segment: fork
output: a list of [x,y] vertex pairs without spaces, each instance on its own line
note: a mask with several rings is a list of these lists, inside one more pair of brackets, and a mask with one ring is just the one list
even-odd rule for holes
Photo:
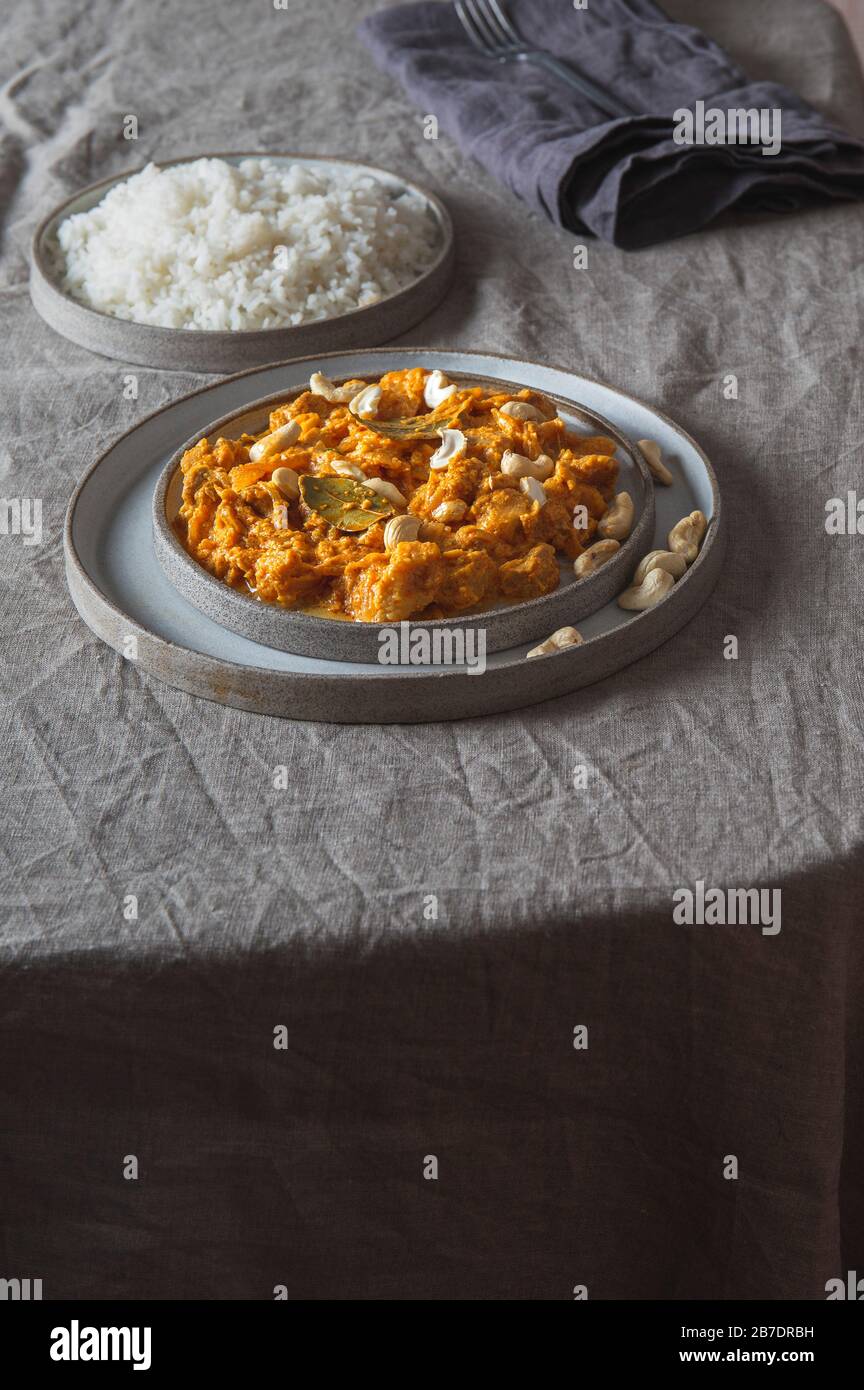
[[540,65],[589,98],[606,114],[613,117],[634,116],[639,114],[635,109],[618,97],[611,94],[557,59],[549,51],[527,44],[516,31],[498,0],[454,0],[455,11],[469,39],[478,50],[499,62],[526,61]]

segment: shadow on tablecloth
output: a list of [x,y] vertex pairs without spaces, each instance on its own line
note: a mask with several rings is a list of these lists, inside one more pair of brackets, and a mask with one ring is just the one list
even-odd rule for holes
[[[5,1274],[43,1278],[45,1298],[271,1299],[278,1284],[294,1299],[568,1299],[579,1283],[595,1298],[823,1298],[825,1281],[864,1264],[864,1120],[860,1105],[864,1041],[861,1031],[862,958],[859,940],[844,935],[846,874],[840,866],[783,888],[783,951],[756,927],[680,927],[663,911],[641,910],[598,932],[577,914],[526,934],[517,927],[458,943],[441,930],[409,943],[330,955],[301,948],[238,959],[128,964],[86,956],[4,975],[0,993],[3,1055],[3,1113],[15,1117],[2,1173]],[[588,1026],[588,1050],[572,1047],[577,1025]],[[727,1155],[738,1157],[739,1179],[723,1179]],[[438,1180],[423,1178],[424,1159],[438,1158]],[[138,1180],[122,1177],[129,1155],[139,1160]],[[274,1028],[287,1028],[287,1050],[274,1049]]]

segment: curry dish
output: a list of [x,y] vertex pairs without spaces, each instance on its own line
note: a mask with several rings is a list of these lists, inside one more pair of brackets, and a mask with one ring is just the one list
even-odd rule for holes
[[560,580],[559,558],[574,561],[593,541],[600,521],[614,497],[618,470],[613,439],[570,434],[549,399],[531,390],[510,391],[450,384],[441,373],[416,368],[386,373],[374,384],[353,380],[338,386],[317,373],[306,391],[271,411],[268,430],[236,439],[201,440],[182,458],[183,492],[175,529],[189,554],[222,582],[259,600],[348,620],[391,623],[410,618],[443,618],[496,604],[529,600],[555,590]]

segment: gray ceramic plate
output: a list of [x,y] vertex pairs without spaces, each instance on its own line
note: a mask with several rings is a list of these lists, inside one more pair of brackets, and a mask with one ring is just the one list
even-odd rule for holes
[[385,184],[395,199],[409,191],[424,200],[435,237],[434,257],[422,275],[404,289],[364,308],[339,316],[293,327],[231,332],[180,330],[133,323],[96,311],[78,302],[61,288],[62,254],[56,240],[57,227],[64,218],[95,206],[110,188],[140,172],[139,168],[90,186],[55,209],[36,229],[31,247],[30,294],[35,310],[58,333],[95,353],[147,367],[217,373],[234,372],[297,355],[381,343],[399,336],[428,315],[444,296],[451,282],[455,260],[452,221],[442,202],[425,189],[375,166],[329,157],[264,151],[199,154],[157,163],[164,168],[206,157],[237,163],[246,158],[268,158],[276,162],[370,174]]
[[[220,624],[257,642],[300,655],[340,661],[378,662],[382,624],[323,618],[261,602],[220,582],[189,556],[171,528],[180,504],[182,481],[179,465],[184,453],[203,436],[200,431],[184,443],[167,464],[155,489],[153,509],[154,545],[164,573],[186,599]],[[625,586],[655,533],[654,484],[640,452],[607,419],[555,396],[560,414],[575,432],[608,435],[616,439],[619,470],[618,490],[627,490],[634,501],[637,519],[629,538],[610,562],[590,578],[576,580],[571,562],[562,562],[560,587],[552,593],[527,602],[499,606],[472,615],[420,622],[428,632],[482,630],[487,652],[499,651],[545,636],[561,626],[575,624],[617,595]],[[306,389],[307,382],[257,401],[210,424],[203,433],[211,437],[237,438],[245,432],[256,433],[265,428],[271,409]],[[449,379],[468,385],[510,385],[517,392],[525,383],[504,383],[453,372]],[[300,363],[291,363],[293,383]]]
[[[695,442],[666,416],[626,394],[572,372],[494,355],[418,348],[382,348],[276,365],[216,383],[156,411],[115,442],[82,479],[69,505],[64,542],[69,588],[80,614],[98,636],[150,674],[185,691],[251,711],[300,719],[352,723],[425,722],[493,713],[560,696],[608,676],[659,646],[694,616],[709,595],[720,571],[725,541],[720,494],[712,467]],[[423,365],[476,378],[521,382],[555,397],[578,400],[610,421],[629,439],[656,438],[675,476],[674,487],[657,488],[654,547],[663,548],[670,525],[697,506],[711,521],[699,557],[660,605],[641,614],[626,613],[613,600],[579,624],[585,644],[527,662],[528,645],[491,655],[483,674],[469,674],[464,667],[363,665],[290,655],[234,634],[186,601],[163,574],[153,546],[152,499],[158,478],[180,445],[212,420],[242,408],[251,397],[268,396],[301,385],[315,369],[337,378]]]

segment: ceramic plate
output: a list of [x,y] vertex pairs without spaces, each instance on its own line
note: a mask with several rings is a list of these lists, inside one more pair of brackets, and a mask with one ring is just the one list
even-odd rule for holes
[[330,157],[264,151],[205,154],[158,162],[162,169],[203,157],[220,159],[235,164],[247,158],[267,158],[275,162],[371,175],[387,186],[395,200],[409,191],[424,200],[436,242],[433,257],[424,273],[410,285],[374,304],[343,315],[293,327],[246,331],[207,331],[172,329],[132,323],[84,306],[61,289],[62,255],[56,240],[57,225],[67,216],[93,208],[113,186],[133,176],[140,168],[90,186],[52,211],[36,230],[31,247],[30,294],[34,306],[43,319],[61,335],[101,355],[149,367],[215,373],[235,372],[302,353],[319,353],[384,342],[401,335],[432,311],[448,290],[455,262],[452,221],[443,203],[425,189],[375,166]]
[[[634,501],[636,520],[630,535],[616,555],[594,575],[577,581],[571,561],[560,560],[560,586],[552,593],[523,603],[501,604],[477,613],[436,620],[416,619],[430,632],[482,630],[487,653],[501,650],[544,637],[561,626],[575,624],[617,595],[625,586],[652,539],[655,527],[654,484],[641,454],[607,419],[560,398],[554,400],[568,427],[576,433],[612,436],[616,440],[619,471],[617,490],[627,490]],[[161,568],[183,596],[220,624],[263,644],[307,656],[374,663],[378,661],[382,624],[353,622],[310,615],[257,600],[229,587],[202,568],[185,550],[171,527],[181,501],[182,475],[178,469],[183,455],[201,436],[201,431],[183,444],[166,466],[155,489],[153,511],[154,541]],[[211,437],[235,438],[265,429],[271,409],[308,387],[306,383],[253,403],[209,425],[203,433]],[[503,385],[457,373],[448,376],[462,385]],[[522,384],[507,383],[516,394]]]
[[[70,591],[80,614],[95,633],[150,674],[187,692],[252,711],[300,719],[352,723],[421,722],[489,714],[559,696],[608,676],[661,645],[695,615],[713,588],[720,570],[725,542],[720,492],[712,468],[698,445],[666,416],[621,391],[568,371],[492,354],[418,348],[383,348],[321,356],[271,366],[216,383],[158,410],[116,441],[86,474],[69,503],[64,542]],[[613,600],[579,623],[585,643],[547,657],[525,660],[530,643],[490,655],[483,672],[450,666],[370,665],[291,655],[232,632],[186,601],[163,574],[153,545],[152,500],[158,478],[180,445],[215,419],[241,409],[247,401],[300,387],[316,369],[334,378],[379,376],[385,371],[418,366],[481,379],[521,383],[555,397],[578,402],[608,420],[628,439],[656,438],[674,475],[674,486],[655,490],[656,517],[652,548],[663,548],[671,525],[698,506],[710,521],[699,557],[659,605],[642,613],[624,612]]]

